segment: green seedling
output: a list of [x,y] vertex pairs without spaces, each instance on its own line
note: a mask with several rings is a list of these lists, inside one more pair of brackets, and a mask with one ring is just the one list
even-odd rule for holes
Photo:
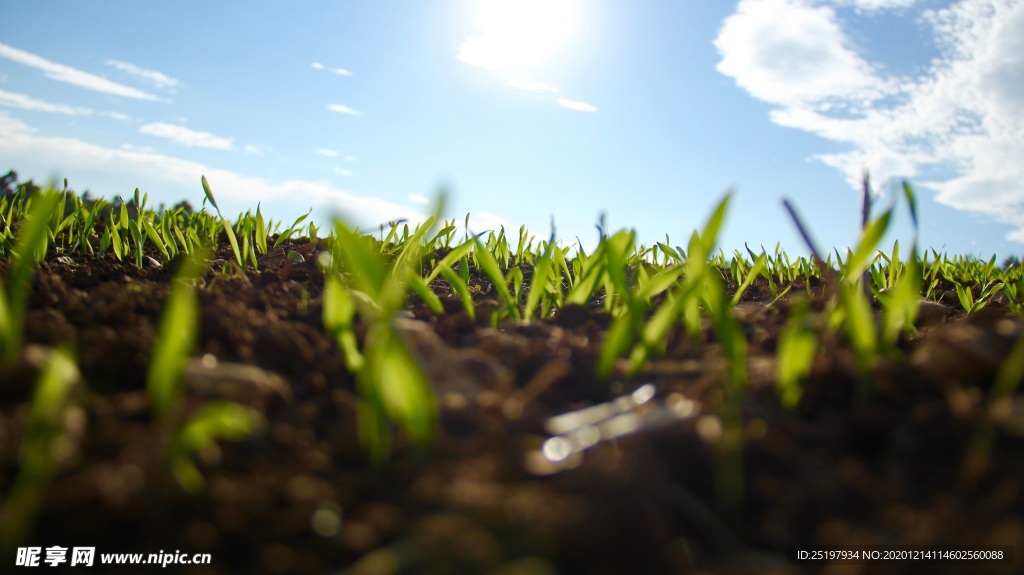
[[161,235],[150,221],[146,219],[141,219],[142,225],[146,235],[153,243],[161,253],[165,261],[169,260],[172,256],[171,249],[174,249],[168,246],[161,237]]
[[921,289],[922,277],[920,264],[915,254],[911,254],[909,261],[903,268],[902,273],[891,280],[892,286],[888,293],[880,293],[878,297],[884,309],[881,342],[884,349],[892,349],[902,331],[916,332],[915,325],[921,302]]
[[645,310],[644,305],[632,290],[627,278],[627,257],[634,247],[635,232],[630,231],[621,231],[610,237],[603,236],[604,273],[605,309],[612,309],[616,303],[621,304],[608,330],[598,359],[597,372],[601,380],[611,377],[616,360],[633,346],[643,326]]
[[[740,283],[730,302],[731,307],[738,305],[747,289],[748,289],[765,268],[767,259],[763,253],[762,255],[756,258],[750,269]],[[804,275],[809,278],[809,269]],[[808,281],[805,283],[810,287],[810,282]]]
[[848,283],[859,282],[863,274],[877,257],[876,252],[877,247],[882,237],[887,230],[891,219],[892,209],[890,208],[878,218],[870,222],[863,232],[860,241],[855,249],[847,260],[844,275],[844,281]]
[[523,289],[525,278],[521,268],[517,266],[513,266],[509,270],[505,278],[507,283],[510,285],[513,298],[518,306],[522,299]]
[[323,298],[323,321],[326,329],[332,333],[338,346],[342,352],[347,369],[353,373],[359,373],[363,368],[365,361],[359,347],[354,328],[356,309],[355,300],[346,287],[342,283],[337,274],[330,274],[325,279]]
[[31,528],[40,505],[58,465],[61,452],[66,451],[65,428],[65,418],[68,413],[72,392],[81,378],[73,357],[66,350],[58,349],[50,351],[38,378],[20,448],[20,469],[12,487],[5,500],[0,525],[0,548],[6,553],[21,544]]
[[[441,276],[448,282],[452,289],[459,297],[463,305],[464,310],[470,319],[475,321],[476,317],[475,310],[475,306],[472,297],[472,293],[466,279],[456,273],[449,267],[443,263],[438,266]],[[462,266],[462,269],[468,269],[468,264]]]
[[589,257],[581,248],[573,262],[573,275],[575,279],[571,288],[565,299],[565,304],[587,305],[596,298],[599,289],[604,280],[606,267],[605,253],[607,242],[602,240]]
[[0,355],[7,364],[16,360],[21,351],[25,312],[36,264],[44,258],[48,247],[48,224],[57,210],[59,196],[57,192],[50,190],[33,198],[25,216],[15,242],[7,279],[7,290],[0,282]]
[[171,285],[158,330],[157,344],[153,352],[147,374],[147,393],[154,417],[170,438],[169,457],[172,473],[183,489],[195,495],[204,488],[204,479],[192,460],[194,456],[209,448],[218,440],[238,440],[247,437],[262,425],[262,415],[249,408],[236,404],[221,402],[210,402],[175,431],[174,421],[182,388],[187,361],[195,346],[198,327],[199,313],[194,284],[200,278],[205,267],[203,263],[205,254],[201,253],[187,259]]
[[520,319],[520,314],[518,306],[512,295],[505,277],[497,258],[488,247],[480,242],[479,237],[474,237],[475,247],[473,255],[477,263],[494,285],[494,289],[505,307],[498,311],[492,321],[496,322],[499,314],[512,314],[516,320]]
[[[459,296],[467,314],[471,319],[475,319],[475,308],[472,298],[472,294],[468,284],[468,275],[464,276],[455,273],[451,266],[456,263],[466,261],[460,264],[460,270],[468,271],[468,256],[475,247],[475,243],[470,241],[466,242],[448,251],[442,259],[434,264],[433,268],[422,281],[428,285],[440,275],[448,282],[453,292]],[[448,226],[443,230],[451,230],[444,233],[447,247],[448,238],[454,233],[454,226]]]
[[879,341],[874,316],[867,298],[860,286],[861,276],[867,265],[867,254],[871,249],[864,249],[870,242],[871,238],[866,233],[858,250],[847,259],[847,272],[840,283],[839,290],[839,304],[832,319],[832,325],[840,324],[844,326],[848,338],[857,354],[862,372],[867,373],[874,369],[879,351],[878,345]]
[[434,314],[439,315],[444,313],[444,309],[440,299],[426,282],[417,274],[410,270],[407,274],[406,280],[412,290],[427,306]]
[[839,304],[835,321],[842,323],[850,343],[856,352],[861,369],[865,373],[870,373],[875,367],[879,350],[878,346],[879,340],[874,315],[867,299],[856,283],[845,282],[840,285],[839,298]]
[[170,431],[181,390],[186,363],[195,346],[199,322],[199,308],[194,285],[205,269],[203,258],[194,256],[187,259],[172,284],[165,303],[158,330],[156,344],[151,357],[147,373],[147,393],[154,418],[159,421],[166,431]]
[[1024,337],[1018,337],[998,370],[992,387],[989,391],[986,403],[989,419],[984,419],[975,427],[973,439],[962,462],[961,471],[962,479],[969,484],[975,484],[990,465],[992,444],[996,435],[993,421],[1001,412],[1003,417],[1013,412],[1013,399],[1024,379]]
[[[728,206],[730,195],[726,195],[713,212],[702,233],[693,233],[684,265],[668,268],[651,277],[625,305],[623,314],[617,317],[610,327],[599,358],[598,373],[605,377],[610,375],[614,360],[631,347],[629,374],[636,375],[650,355],[661,350],[672,326],[681,318],[693,335],[700,329],[700,304],[702,300],[709,306],[709,312],[716,317],[716,325],[729,341],[722,347],[725,351],[745,354],[745,336],[742,347],[736,339],[728,306],[724,299],[724,288],[716,271],[710,273],[707,258],[715,243]],[[624,253],[621,248],[605,248],[605,254],[614,254],[607,258],[607,269],[617,268],[612,282],[626,288],[622,262]],[[682,274],[683,284],[670,292],[648,321],[646,315],[651,299],[672,287]],[[625,289],[628,298],[631,291]]]
[[215,448],[217,441],[239,441],[247,438],[265,426],[264,416],[254,409],[234,403],[214,401],[207,403],[183,425],[175,436],[170,451],[172,472],[179,484],[188,492],[194,494],[200,493],[205,488],[205,480],[194,462],[194,458]]
[[[710,254],[716,242],[732,195],[728,193],[717,206],[702,232],[693,236],[690,245],[686,281],[700,285],[690,297],[691,303],[699,293],[718,337],[722,352],[727,361],[728,384],[725,389],[729,400],[723,403],[720,409],[722,434],[717,446],[715,461],[715,492],[720,508],[736,523],[740,522],[744,493],[743,438],[743,423],[739,405],[740,396],[747,386],[747,339],[742,327],[731,313],[731,301],[727,299],[720,271],[724,266],[724,258],[716,264],[708,265],[705,254]],[[688,307],[692,310],[693,304],[683,307],[684,315]]]
[[261,206],[259,202],[258,204],[254,221],[255,225],[254,232],[254,245],[260,254],[267,254],[268,229],[268,224],[266,224],[260,210]]
[[[238,244],[237,238],[231,225],[223,216],[219,208],[206,178],[205,175],[201,177],[202,186],[205,194],[204,203],[208,200],[216,211],[221,225],[228,239],[234,253],[236,262],[239,267],[244,269],[245,263],[243,256]],[[212,243],[216,246],[216,241]]]
[[[403,259],[403,271],[388,266],[380,254],[355,232],[336,220],[332,240],[333,254],[328,277],[325,281],[324,324],[333,334],[346,359],[347,368],[355,374],[361,401],[358,409],[360,436],[364,448],[375,463],[383,463],[390,451],[390,423],[396,424],[414,444],[424,445],[431,440],[436,423],[437,411],[429,381],[403,341],[394,324],[394,318],[405,305],[406,286],[395,278],[410,278],[414,272],[408,266],[409,258]],[[363,349],[359,351],[353,328],[356,311],[369,322]],[[343,285],[338,275],[342,267],[351,275],[348,286]]]
[[[380,461],[395,428],[418,441],[429,436],[436,414],[430,389],[394,320],[411,291],[436,314],[444,311],[434,291],[444,280],[472,319],[479,285],[503,306],[488,319],[495,324],[505,319],[536,321],[569,304],[607,311],[613,320],[598,357],[600,375],[611,378],[625,357],[628,377],[641,373],[650,357],[660,354],[680,325],[696,345],[715,344],[725,361],[730,398],[742,393],[746,378],[746,336],[731,312],[755,282],[766,282],[775,305],[802,281],[809,298],[824,298],[824,313],[794,314],[779,340],[777,382],[783,405],[795,406],[818,347],[847,344],[855,350],[866,382],[881,358],[899,353],[899,337],[913,332],[921,296],[957,300],[967,313],[998,305],[1020,312],[1024,303],[1024,272],[1019,265],[1000,270],[995,260],[949,255],[937,249],[918,255],[916,197],[907,183],[903,190],[914,223],[915,239],[910,249],[898,242],[883,253],[878,247],[894,213],[891,209],[872,221],[870,200],[864,204],[861,239],[854,249],[820,253],[808,240],[812,257],[793,257],[781,249],[725,253],[713,246],[726,209],[723,201],[701,232],[695,232],[684,249],[665,241],[639,247],[631,231],[612,232],[600,221],[598,246],[590,253],[581,246],[560,248],[553,232],[545,242],[523,227],[510,239],[503,228],[472,237],[466,220],[464,241],[458,243],[455,221],[444,222],[437,215],[418,226],[402,221],[381,227],[379,237],[365,236],[354,230],[332,230],[329,242],[335,257],[325,265],[322,318],[359,383],[364,442]],[[257,256],[298,236],[325,232],[303,214],[285,232],[276,234],[279,223],[265,221],[261,208],[240,214],[233,227],[224,219],[204,177],[204,193],[217,212],[148,209],[145,194],[119,204],[86,201],[69,191],[36,193],[30,185],[0,199],[0,256],[9,258],[0,298],[0,351],[7,362],[21,354],[21,328],[35,265],[53,246],[63,254],[85,253],[144,263],[144,250],[166,261],[183,252],[191,257],[226,234],[235,254],[220,277],[235,276],[247,282],[244,265],[257,265]],[[158,374],[148,378],[155,419],[169,420],[180,393],[175,371],[190,351],[181,299],[173,286],[165,315],[180,316],[169,337],[168,351],[154,351],[153,362],[170,366],[162,383]],[[738,425],[727,412],[722,414],[726,426]],[[726,296],[726,279],[738,289]],[[882,313],[870,305],[876,297]]]
[[289,228],[279,235],[273,246],[275,249],[283,243],[287,241],[302,228],[305,221],[312,213],[312,208],[307,213],[297,218]]
[[806,303],[793,305],[790,318],[779,337],[776,359],[776,388],[781,404],[788,409],[796,407],[803,394],[803,384],[811,372],[818,345],[818,336],[808,317],[808,307]]

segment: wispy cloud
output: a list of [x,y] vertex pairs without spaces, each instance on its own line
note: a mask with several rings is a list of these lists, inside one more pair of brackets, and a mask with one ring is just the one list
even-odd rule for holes
[[346,76],[350,76],[352,75],[350,71],[346,69],[337,67],[329,67],[319,62],[312,62],[311,67],[318,70],[327,71],[339,75]]
[[217,136],[207,132],[193,130],[179,125],[164,123],[151,123],[140,126],[140,133],[168,139],[178,144],[189,147],[198,147],[225,150],[231,150],[233,139]]
[[838,0],[835,4],[853,7],[860,11],[874,11],[886,9],[909,8],[918,2],[918,0]]
[[55,113],[76,116],[87,116],[93,113],[92,109],[80,107],[74,107],[61,104],[55,104],[33,98],[28,95],[0,90],[0,106],[50,113]]
[[909,9],[916,4],[908,0],[741,0],[735,13],[726,19],[715,42],[722,58],[717,68],[756,98],[774,105],[769,117],[777,124],[806,131],[851,148],[845,152],[816,155],[816,159],[841,171],[855,190],[865,167],[877,182],[902,177],[914,177],[916,185],[935,191],[937,200],[954,208],[980,213],[1016,227],[1009,239],[1024,242],[1024,135],[1024,35],[1024,3],[1017,0],[962,0],[945,9],[903,14],[930,28],[941,53],[924,74],[911,78],[886,74],[883,62],[868,62],[851,40],[832,6],[853,6],[864,10]]
[[430,199],[423,195],[414,193],[407,196],[410,201],[417,204],[424,205],[430,205]]
[[894,87],[876,75],[875,70],[854,51],[840,26],[833,9],[827,6],[813,6],[806,0],[743,0],[738,4],[737,12],[727,18],[715,42],[722,56],[717,68],[719,72],[736,80],[737,84],[761,100],[787,106],[830,103],[837,95],[845,98],[844,104],[849,105],[851,100],[870,102],[892,92]]
[[560,91],[558,87],[544,82],[538,81],[524,75],[517,74],[505,76],[506,82],[509,86],[520,89],[530,91],[546,91],[556,93]]
[[348,106],[339,104],[331,104],[326,107],[332,111],[344,114],[358,116],[362,115],[360,112]]
[[126,143],[121,145],[118,149],[123,151],[130,152],[136,152],[146,154],[154,154],[154,155],[159,153],[156,149],[148,146],[139,146],[134,144]]
[[143,68],[130,63],[118,60],[108,60],[104,63],[118,70],[139,78],[159,89],[168,90],[173,91],[179,84],[178,80],[163,73],[156,71]]
[[243,150],[246,154],[262,156],[267,152],[267,146],[262,146],[250,144],[246,144],[243,148]]
[[507,230],[514,230],[520,227],[505,218],[489,212],[480,210],[471,210],[469,220],[469,229],[470,233],[478,234],[483,232],[492,231],[497,231],[503,227]]
[[565,98],[560,98],[556,101],[560,106],[574,110],[588,112],[597,112],[598,110],[595,106],[586,102],[567,99]]
[[6,44],[0,43],[0,57],[40,70],[48,78],[97,92],[129,98],[145,100],[157,100],[157,97],[147,93],[65,65],[53,62],[37,55],[17,49]]
[[29,158],[44,165],[59,165],[67,171],[95,172],[109,166],[108,177],[120,185],[133,187],[147,185],[164,189],[173,188],[201,196],[199,185],[200,175],[206,175],[220,202],[226,211],[248,209],[255,203],[282,200],[294,203],[296,198],[315,207],[322,223],[339,210],[355,225],[374,228],[378,223],[401,219],[417,222],[424,220],[426,216],[418,211],[399,204],[357,194],[325,183],[298,179],[273,181],[153,152],[143,148],[109,148],[77,139],[40,135],[38,131],[0,110],[0,156],[20,165],[27,165]]
[[339,157],[341,154],[341,152],[331,149],[324,148],[320,148],[314,152],[318,155],[328,157]]
[[357,157],[353,155],[347,155],[342,159],[346,162],[354,162],[359,161]]

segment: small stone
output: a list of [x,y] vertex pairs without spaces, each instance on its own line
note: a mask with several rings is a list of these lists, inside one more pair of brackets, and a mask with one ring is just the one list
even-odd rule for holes
[[916,326],[920,327],[944,322],[952,308],[941,303],[926,299],[921,299],[919,310]]
[[74,260],[70,257],[65,255],[61,255],[52,259],[51,262],[52,263],[68,266],[74,266]]

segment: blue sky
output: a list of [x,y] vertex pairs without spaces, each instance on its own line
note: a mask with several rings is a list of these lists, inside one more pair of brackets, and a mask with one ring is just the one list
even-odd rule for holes
[[[272,218],[290,220],[311,208],[322,222],[338,211],[367,228],[391,219],[420,217],[440,184],[452,190],[447,215],[461,220],[469,212],[473,231],[522,225],[545,237],[553,216],[560,239],[592,245],[601,213],[611,228],[633,227],[646,244],[665,239],[682,246],[728,188],[736,191],[721,242],[726,250],[781,244],[792,253],[806,252],[780,202],[790,196],[822,246],[848,246],[858,235],[860,173],[870,169],[883,206],[893,199],[884,182],[909,176],[919,191],[923,245],[983,257],[1024,253],[1024,25],[1024,0],[643,0],[508,0],[224,2],[0,1],[0,169],[45,182],[55,175],[103,197],[128,196],[138,186],[156,202],[201,201],[200,175],[206,175],[227,214],[261,206]],[[910,239],[909,217],[901,205],[895,230],[885,242]]]

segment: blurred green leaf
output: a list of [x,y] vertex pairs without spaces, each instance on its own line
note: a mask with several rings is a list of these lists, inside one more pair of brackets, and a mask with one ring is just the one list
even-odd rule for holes
[[879,242],[888,228],[893,210],[891,208],[868,224],[856,249],[847,261],[847,269],[844,279],[848,282],[857,281],[870,264]]
[[794,308],[793,314],[779,336],[776,360],[776,384],[781,404],[787,409],[793,409],[799,402],[803,393],[803,382],[810,375],[818,343],[818,336],[807,324],[807,310],[805,305]]
[[171,286],[164,307],[157,333],[156,343],[151,356],[147,372],[147,393],[154,416],[168,429],[171,423],[174,409],[180,396],[187,359],[191,354],[196,342],[199,318],[198,301],[195,292],[194,281],[201,276],[205,268],[205,254],[197,254],[186,259]]
[[177,434],[172,448],[171,465],[173,474],[181,486],[187,491],[194,494],[199,493],[204,487],[204,479],[192,460],[195,455],[200,453],[218,441],[238,441],[246,438],[265,425],[264,416],[254,409],[230,402],[211,401],[202,406],[198,412],[185,422]]

